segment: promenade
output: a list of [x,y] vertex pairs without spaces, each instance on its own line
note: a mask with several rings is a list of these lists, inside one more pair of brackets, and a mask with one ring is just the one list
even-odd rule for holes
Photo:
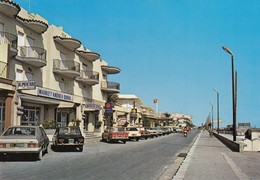
[[176,180],[182,179],[189,180],[210,180],[208,179],[217,180],[223,179],[230,180],[234,180],[239,179],[243,180],[252,179],[260,179],[260,152],[234,152],[227,148],[224,144],[214,137],[210,137],[207,131],[202,131],[195,142],[173,179]]

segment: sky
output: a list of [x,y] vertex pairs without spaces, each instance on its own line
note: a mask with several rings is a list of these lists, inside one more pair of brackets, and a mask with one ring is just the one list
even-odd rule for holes
[[120,74],[110,75],[107,80],[120,83],[120,94],[134,94],[144,101],[144,106],[150,106],[155,109],[154,99],[158,99],[158,112],[163,113],[180,113],[192,115],[194,125],[200,125],[205,122],[211,110],[210,102],[213,106],[213,118],[217,119],[217,96],[214,87],[219,93],[219,118],[224,121],[220,124],[220,128],[233,123],[232,116],[232,85],[231,56],[223,50],[222,45],[227,47],[234,53],[234,64],[238,79],[237,88],[237,123],[250,122],[251,126],[260,128],[260,22],[260,0],[255,0],[133,0],[13,0],[29,12],[38,14],[47,19],[49,23],[58,26],[62,26],[64,31],[73,37],[81,41],[85,47],[100,54],[102,59],[108,62],[110,66],[115,66],[121,69]]

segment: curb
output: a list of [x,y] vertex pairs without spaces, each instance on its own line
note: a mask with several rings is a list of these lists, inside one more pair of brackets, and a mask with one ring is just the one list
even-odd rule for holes
[[180,171],[180,167],[181,167],[189,152],[194,145],[197,140],[198,140],[201,133],[201,131],[191,142],[188,146],[174,155],[174,157],[178,156],[177,157],[171,165],[167,167],[166,166],[164,171],[158,179],[159,180],[170,180],[175,179],[176,174]]

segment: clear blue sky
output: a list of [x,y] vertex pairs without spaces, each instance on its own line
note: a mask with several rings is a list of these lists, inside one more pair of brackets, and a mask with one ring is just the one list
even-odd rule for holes
[[231,66],[231,56],[222,49],[223,44],[232,50],[235,60],[235,68],[238,72],[238,94],[237,123],[250,122],[252,126],[260,127],[260,14],[260,0],[254,0],[140,0],[30,0],[30,7],[29,0],[14,0],[19,5],[33,13],[37,13],[47,19],[50,25],[63,26],[65,32],[83,43],[85,47],[99,53],[102,59],[106,60],[110,65],[121,68],[121,74],[109,75],[109,80],[121,83],[121,94],[135,94],[143,100],[146,106],[154,106],[153,99],[158,98],[160,112],[177,113],[183,113],[192,115],[194,124],[199,125],[205,121],[211,109],[209,102],[214,105],[214,118],[216,118],[216,94],[212,88],[216,88],[220,93],[220,118],[225,122],[220,126],[225,126],[232,123]]

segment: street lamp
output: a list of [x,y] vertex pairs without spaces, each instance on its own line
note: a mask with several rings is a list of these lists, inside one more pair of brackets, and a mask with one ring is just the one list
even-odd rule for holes
[[229,48],[223,46],[222,49],[223,47],[223,51],[224,50],[231,55],[232,67],[232,99],[233,115],[233,141],[236,141],[236,114],[235,105],[236,107],[235,103],[236,105],[235,98],[235,88],[234,73],[234,56],[230,49],[227,49]]
[[217,122],[218,120],[217,125],[217,131],[219,135],[219,93],[214,87],[213,89],[217,94]]
[[211,122],[212,126],[211,124],[212,132],[214,128],[213,115],[213,106],[211,102],[209,103],[211,106],[212,114],[211,112],[212,115],[212,119],[211,117],[212,120],[212,124]]

